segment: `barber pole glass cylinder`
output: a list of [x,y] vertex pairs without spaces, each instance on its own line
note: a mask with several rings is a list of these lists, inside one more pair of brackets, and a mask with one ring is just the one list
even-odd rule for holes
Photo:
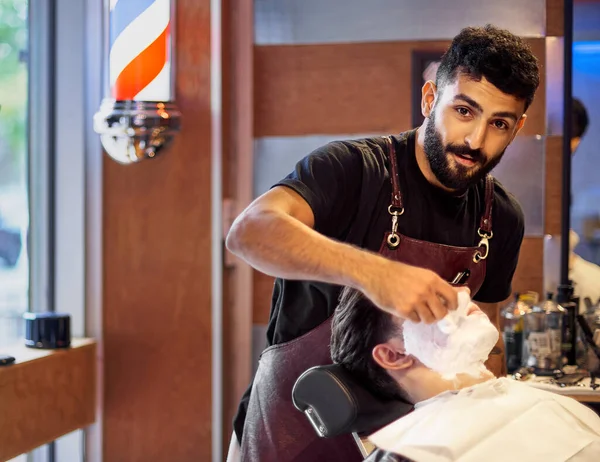
[[173,77],[174,37],[174,0],[111,0],[107,3],[108,11],[108,46],[106,63],[108,67],[108,94],[94,118],[94,128],[101,136],[102,143],[108,155],[120,163],[128,164],[156,156],[171,140],[180,127],[180,114],[174,102]]
[[110,31],[109,73],[112,98],[118,101],[130,100],[141,101],[171,101],[171,95],[170,16],[170,0],[111,0],[109,17]]

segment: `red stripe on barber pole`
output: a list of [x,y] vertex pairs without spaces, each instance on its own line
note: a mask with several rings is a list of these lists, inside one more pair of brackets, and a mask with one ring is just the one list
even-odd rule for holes
[[119,75],[113,87],[113,97],[117,100],[134,100],[135,96],[156,78],[167,62],[167,39],[169,34],[170,22],[160,36],[130,62]]

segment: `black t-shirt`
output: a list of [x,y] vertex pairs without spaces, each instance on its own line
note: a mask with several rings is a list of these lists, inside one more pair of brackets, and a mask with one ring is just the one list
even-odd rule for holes
[[[392,188],[385,142],[383,136],[357,140],[332,142],[316,150],[297,163],[295,170],[274,186],[287,186],[302,196],[311,207],[315,218],[315,230],[336,240],[347,242],[375,252],[379,251],[385,233],[391,229],[391,217],[388,212]],[[418,166],[415,155],[415,129],[393,137],[397,153],[399,181],[405,212],[399,217],[398,231],[405,236],[435,243],[458,246],[476,246],[480,239],[477,232],[485,206],[485,179],[459,196],[454,196],[428,182]],[[270,318],[267,333],[267,345],[279,344],[301,336],[327,319],[334,312],[341,287],[312,281],[293,281],[276,279],[272,299]],[[486,303],[501,302],[511,295],[511,285],[524,233],[524,218],[522,210],[516,199],[495,179],[492,217],[493,237],[490,242],[485,281],[473,300]],[[250,387],[241,402],[234,424],[236,432],[240,438]],[[364,222],[364,232],[350,234],[350,229],[355,230],[357,221]]]

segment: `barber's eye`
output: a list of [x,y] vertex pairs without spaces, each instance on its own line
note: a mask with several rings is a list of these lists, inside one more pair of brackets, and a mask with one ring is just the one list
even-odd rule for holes
[[462,116],[467,116],[471,113],[470,112],[467,108],[463,107],[459,107],[455,110]]
[[501,121],[495,121],[494,124],[495,127],[501,130],[505,130],[508,129],[508,124],[505,123],[507,122]]

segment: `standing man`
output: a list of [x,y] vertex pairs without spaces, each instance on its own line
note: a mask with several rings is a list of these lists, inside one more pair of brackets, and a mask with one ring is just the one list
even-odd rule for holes
[[[330,363],[329,347],[331,320],[342,285],[360,289],[378,308],[403,318],[432,324],[457,306],[457,293],[451,282],[469,286],[473,298],[497,326],[498,303],[508,298],[524,232],[524,214],[515,199],[489,174],[523,126],[539,82],[538,62],[527,45],[508,31],[488,26],[464,29],[453,40],[438,69],[435,82],[427,81],[422,89],[422,110],[425,120],[421,127],[393,136],[333,142],[314,151],[298,163],[294,171],[251,204],[235,221],[227,238],[227,248],[258,270],[276,277],[267,336],[268,348],[263,352],[253,384],[243,398],[233,425],[243,461],[362,461],[351,436],[321,440],[301,413],[292,406],[291,391],[296,378],[311,366]],[[502,369],[503,359],[500,354],[490,366],[497,375]]]

